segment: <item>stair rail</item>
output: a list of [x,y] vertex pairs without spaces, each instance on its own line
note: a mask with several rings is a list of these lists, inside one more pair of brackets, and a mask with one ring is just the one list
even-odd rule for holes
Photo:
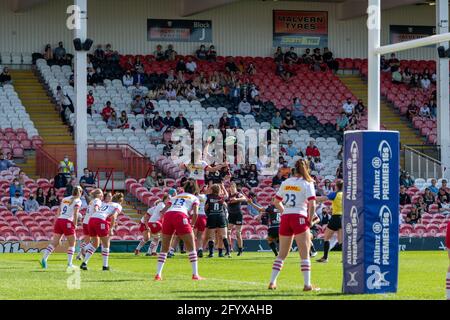
[[[106,192],[109,183],[111,180],[111,192],[114,193],[114,168],[106,167],[105,168],[99,167],[96,171],[94,178],[97,183],[97,187],[101,189],[102,189],[103,192]],[[105,183],[103,187],[101,187],[100,182],[100,173],[103,173],[101,172],[105,173],[105,177],[106,179]]]
[[41,145],[37,145],[35,148],[36,156],[36,175],[42,177],[49,178],[49,179],[54,177],[58,174],[59,170],[59,162],[53,157],[47,151],[43,149]]
[[[410,175],[416,178],[421,178],[425,179],[432,178],[438,179],[443,177],[443,170],[442,165],[440,161],[424,153],[419,151],[413,146],[403,145],[404,155],[404,163],[403,168],[410,173]],[[439,150],[439,146],[432,146],[438,150]]]

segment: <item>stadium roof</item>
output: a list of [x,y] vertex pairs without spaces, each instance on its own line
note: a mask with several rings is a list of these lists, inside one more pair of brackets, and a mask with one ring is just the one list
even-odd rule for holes
[[[365,15],[367,7],[367,0],[282,0],[286,1],[317,2],[329,2],[338,3],[338,19],[343,20],[358,17]],[[188,16],[238,1],[246,1],[244,0],[178,0],[181,2],[180,11],[180,16]],[[12,11],[16,12],[26,10],[35,5],[49,1],[55,1],[53,0],[7,0]],[[382,3],[382,9],[388,9],[406,5],[417,4],[433,4],[434,0],[383,0]],[[276,0],[260,0],[263,1],[278,1]]]

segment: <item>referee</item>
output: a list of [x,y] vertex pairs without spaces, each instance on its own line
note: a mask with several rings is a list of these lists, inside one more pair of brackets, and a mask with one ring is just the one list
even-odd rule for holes
[[316,201],[321,202],[332,200],[332,216],[328,224],[324,234],[324,254],[322,258],[316,261],[322,264],[328,262],[328,254],[330,250],[330,240],[333,236],[337,232],[338,246],[340,249],[342,246],[342,225],[343,203],[343,181],[339,179],[335,184],[335,192],[330,193],[327,197],[318,197]]

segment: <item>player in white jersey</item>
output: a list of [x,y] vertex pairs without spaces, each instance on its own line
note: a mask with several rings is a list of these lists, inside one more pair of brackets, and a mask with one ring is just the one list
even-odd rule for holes
[[301,269],[304,279],[304,287],[303,291],[316,291],[320,289],[311,284],[311,265],[309,252],[311,243],[309,228],[310,228],[315,214],[316,200],[314,181],[309,174],[309,165],[306,160],[300,159],[295,163],[295,176],[284,181],[281,185],[275,197],[273,203],[280,213],[281,219],[279,233],[279,253],[273,264],[272,272],[269,289],[276,289],[276,281],[285,260],[292,246],[293,238],[295,240],[299,250],[301,261]]
[[134,251],[135,255],[139,255],[142,247],[153,237],[153,239],[149,247],[147,255],[156,255],[156,250],[159,243],[159,234],[162,229],[162,218],[160,213],[162,210],[170,200],[169,195],[164,195],[162,201],[158,200],[153,207],[149,208],[148,210],[141,219],[140,224],[140,229],[139,229],[143,236],[143,238],[138,245]]
[[77,257],[77,260],[81,260],[81,257],[85,255],[85,248],[90,242],[89,224],[89,220],[92,214],[98,211],[102,204],[103,195],[103,191],[100,189],[95,189],[90,192],[90,199],[89,205],[86,211],[86,213],[83,219],[83,233],[84,237],[83,241],[80,245],[80,251]]
[[122,211],[122,203],[124,197],[122,193],[116,193],[112,198],[112,202],[108,203],[103,203],[99,210],[97,212],[93,213],[89,220],[89,231],[92,243],[89,243],[86,247],[86,254],[83,262],[80,267],[83,270],[87,270],[87,263],[96,250],[101,242],[102,246],[103,268],[104,271],[109,271],[109,266],[110,238],[114,233],[114,228],[117,217]]
[[195,181],[189,179],[183,187],[184,192],[172,198],[161,212],[163,216],[162,239],[161,251],[158,256],[157,273],[155,277],[157,281],[162,280],[162,270],[167,258],[167,254],[175,231],[178,236],[184,243],[185,247],[188,251],[189,259],[192,265],[192,280],[203,280],[198,273],[198,258],[195,246],[194,236],[191,224],[195,225],[198,215],[198,208],[200,203],[197,197],[194,195],[198,193],[198,187]]
[[42,268],[47,269],[47,261],[52,252],[61,244],[61,239],[63,235],[66,237],[69,247],[67,252],[68,258],[68,267],[72,267],[73,256],[75,251],[76,235],[76,229],[79,211],[81,207],[81,201],[80,199],[83,191],[81,187],[77,186],[73,190],[72,196],[64,198],[61,202],[61,204],[57,211],[57,215],[58,217],[55,223],[53,240],[52,241],[45,250],[41,263]]

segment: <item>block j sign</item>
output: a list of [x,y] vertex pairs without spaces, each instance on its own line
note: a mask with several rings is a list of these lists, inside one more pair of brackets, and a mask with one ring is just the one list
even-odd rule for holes
[[398,280],[399,222],[399,133],[386,131],[379,132],[371,131],[354,131],[345,133],[344,140],[344,186],[343,245],[343,262],[344,266],[343,289],[344,293],[353,293],[357,294],[396,292]]
[[163,41],[186,42],[212,42],[212,20],[179,20],[157,19],[147,19],[147,27],[148,41]]

